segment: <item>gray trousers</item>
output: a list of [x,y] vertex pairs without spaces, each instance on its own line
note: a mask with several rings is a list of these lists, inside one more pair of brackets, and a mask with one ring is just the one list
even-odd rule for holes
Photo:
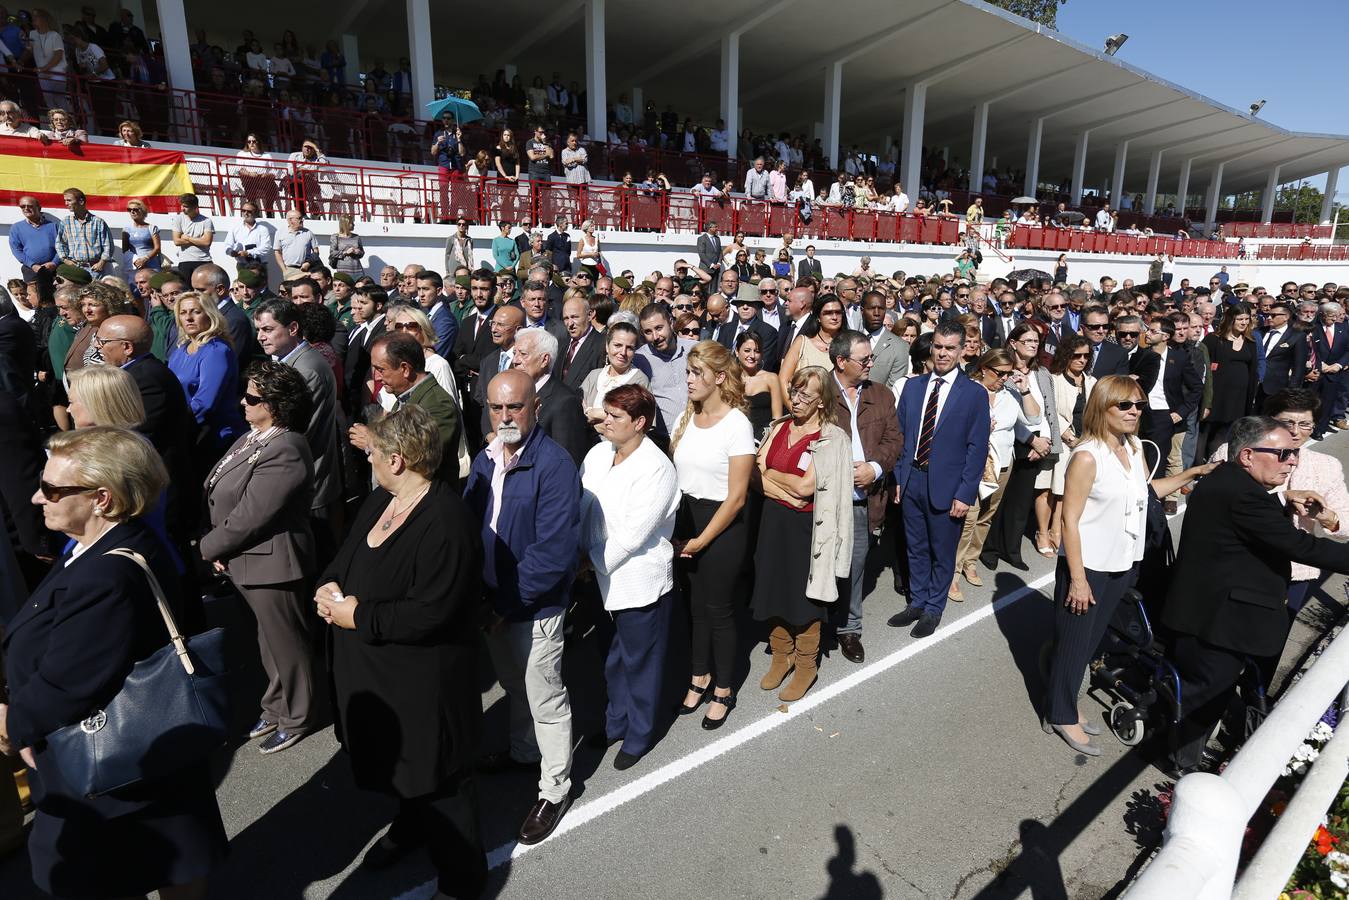
[[238,587],[257,620],[260,657],[269,682],[260,702],[263,718],[277,724],[280,730],[289,734],[304,734],[309,731],[314,692],[313,660],[310,653],[309,618],[313,613],[299,582],[278,585]]
[[571,712],[568,693],[562,678],[564,612],[558,614],[524,622],[508,622],[499,631],[488,633],[487,644],[498,679],[508,696],[510,707],[510,756],[520,762],[540,761],[539,797],[557,804],[569,795],[571,786],[570,773],[573,752]]
[[853,504],[853,551],[850,572],[850,596],[846,599],[841,596],[835,605],[833,620],[838,634],[861,634],[864,596],[865,592],[865,571],[872,539],[869,529],[867,504]]

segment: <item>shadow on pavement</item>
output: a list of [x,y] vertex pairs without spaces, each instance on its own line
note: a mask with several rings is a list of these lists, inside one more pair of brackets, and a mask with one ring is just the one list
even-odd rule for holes
[[847,826],[839,824],[834,828],[834,836],[838,847],[837,852],[826,864],[826,871],[829,877],[829,884],[821,900],[880,900],[884,894],[878,877],[870,871],[855,871],[857,860],[855,837]]

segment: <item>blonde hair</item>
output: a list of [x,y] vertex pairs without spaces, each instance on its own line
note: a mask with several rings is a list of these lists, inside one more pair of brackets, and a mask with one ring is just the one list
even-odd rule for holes
[[819,400],[821,407],[819,414],[821,425],[835,425],[837,420],[837,396],[834,386],[835,381],[830,372],[820,366],[808,366],[795,370],[789,386],[792,391],[800,390],[809,382],[813,382],[819,393]]
[[106,366],[89,366],[70,373],[70,394],[77,397],[97,425],[134,429],[142,426],[147,418],[141,394],[134,380],[128,372],[120,367]]
[[430,479],[441,464],[442,446],[437,427],[430,414],[420,406],[409,404],[371,421],[367,427],[373,445],[385,458],[395,453],[402,457],[408,469]]
[[120,136],[121,129],[129,127],[132,130],[134,139],[137,143],[143,141],[143,130],[136,122],[129,120],[124,120],[119,125],[117,130]]
[[92,300],[97,305],[102,306],[108,317],[130,313],[134,313],[135,309],[127,293],[101,281],[96,281],[84,286],[78,290],[77,297],[78,301],[81,305],[87,300]]
[[[187,346],[187,352],[193,354],[203,345],[214,339],[219,339],[232,346],[232,342],[227,322],[216,304],[206,299],[203,293],[192,291],[180,294],[174,306],[174,318],[178,331],[177,346]],[[208,326],[195,337],[189,337],[184,327],[182,317],[182,304],[189,300],[196,302],[207,318]]]
[[352,216],[348,214],[342,214],[337,217],[337,233],[339,236],[348,237],[352,235],[354,226],[354,220]]
[[109,492],[111,499],[104,511],[105,518],[116,521],[142,516],[157,504],[169,481],[168,473],[160,457],[148,440],[132,430],[110,426],[95,426],[56,434],[48,440],[47,446],[52,458],[60,457],[69,460],[73,467],[75,485],[91,489],[102,488]]
[[[1146,399],[1140,385],[1130,377],[1111,375],[1103,377],[1096,382],[1088,397],[1083,415],[1082,441],[1094,440],[1106,443],[1111,436],[1108,420],[1108,409],[1121,401]],[[1132,448],[1137,449],[1137,439],[1135,435],[1126,435],[1122,440]]]
[[[715,340],[705,340],[698,343],[687,355],[687,368],[691,369],[695,367],[726,376],[719,386],[719,393],[722,400],[728,407],[745,412],[747,408],[741,365],[733,353]],[[692,416],[700,410],[701,404],[690,400],[678,423],[671,440],[671,453],[675,450]]]
[[392,326],[401,318],[409,318],[418,326],[419,334],[417,338],[418,342],[424,349],[434,347],[436,336],[433,324],[427,315],[420,309],[408,304],[396,304],[388,310],[388,322],[389,330],[393,331]]
[[148,207],[143,201],[137,198],[132,198],[127,201],[128,212],[132,208],[136,208],[144,211],[148,216]]

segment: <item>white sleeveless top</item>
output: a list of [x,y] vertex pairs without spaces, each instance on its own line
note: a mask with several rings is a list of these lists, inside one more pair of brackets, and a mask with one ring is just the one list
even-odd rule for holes
[[1146,532],[1147,488],[1147,472],[1141,448],[1125,445],[1130,467],[1127,472],[1114,453],[1102,442],[1093,440],[1079,444],[1071,454],[1088,453],[1095,459],[1096,476],[1079,521],[1083,565],[1088,569],[1103,572],[1125,572],[1143,558]]

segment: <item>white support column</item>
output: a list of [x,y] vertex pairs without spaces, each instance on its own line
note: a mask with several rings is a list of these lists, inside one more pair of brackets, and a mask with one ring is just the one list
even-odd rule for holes
[[1129,140],[1124,140],[1116,144],[1115,151],[1114,165],[1110,190],[1113,208],[1119,209],[1124,195],[1124,180]]
[[1084,184],[1086,157],[1089,139],[1089,131],[1084,131],[1079,133],[1076,140],[1071,183],[1070,206],[1081,206]]
[[982,188],[985,164],[985,156],[989,103],[985,102],[975,105],[973,117],[973,133],[969,171],[970,172],[968,189],[972,192],[981,192]]
[[1210,226],[1215,225],[1221,194],[1222,179],[1225,162],[1218,162],[1211,175],[1207,193],[1205,221]]
[[1156,150],[1151,154],[1147,187],[1145,195],[1144,208],[1145,214],[1150,216],[1155,214],[1157,193],[1163,150]]
[[584,35],[585,39],[587,129],[593,141],[603,141],[607,134],[607,98],[605,34],[605,0],[587,0],[585,8]]
[[839,61],[825,66],[823,141],[824,153],[830,167],[834,169],[842,168],[839,152],[840,110],[843,63]]
[[358,39],[356,35],[345,33],[340,36],[340,46],[342,54],[346,60],[345,73],[346,83],[351,86],[360,84],[359,75],[362,70],[360,59]]
[[427,114],[426,106],[435,99],[432,40],[429,0],[407,0],[407,14],[409,59],[411,64],[412,118],[425,118]]
[[1320,224],[1331,224],[1331,217],[1333,210],[1333,205],[1340,169],[1338,166],[1329,170],[1327,174],[1327,182],[1319,217]]
[[720,105],[721,117],[724,121],[728,137],[727,144],[728,159],[734,160],[737,156],[738,135],[740,130],[739,117],[740,105],[739,92],[740,44],[740,33],[732,32],[722,38],[720,47],[721,53]]
[[912,197],[917,197],[921,186],[921,161],[927,85],[922,82],[907,86],[905,97],[905,115],[901,161],[903,176],[901,180],[905,190]]
[[1178,181],[1176,205],[1179,216],[1183,218],[1186,210],[1192,163],[1193,159],[1187,158],[1182,163]]
[[1025,172],[1026,176],[1024,187],[1025,196],[1037,197],[1037,189],[1039,181],[1039,172],[1040,154],[1044,122],[1044,118],[1037,118],[1032,121],[1029,133]]
[[[169,86],[176,91],[194,91],[195,87],[190,52],[191,43],[186,23],[184,0],[156,0],[156,4],[165,56],[165,62]],[[144,18],[135,20],[144,30]]]
[[1281,166],[1275,166],[1270,172],[1262,196],[1262,208],[1261,223],[1266,224],[1271,224],[1279,181],[1279,177]]

